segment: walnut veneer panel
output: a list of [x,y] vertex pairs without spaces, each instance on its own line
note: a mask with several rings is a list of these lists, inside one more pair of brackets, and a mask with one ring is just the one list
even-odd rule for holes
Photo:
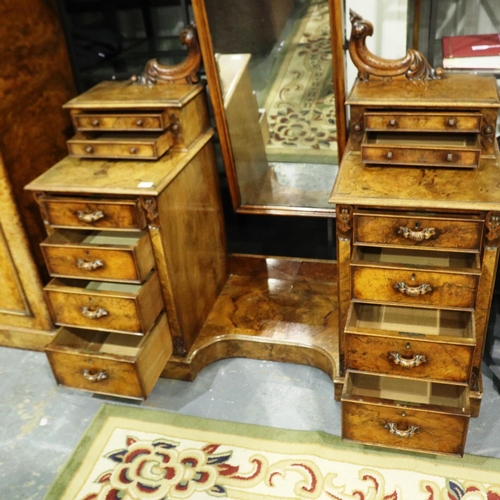
[[2,76],[0,84],[0,152],[3,157],[7,174],[22,222],[30,236],[30,250],[34,256],[34,261],[42,275],[46,276],[38,244],[45,236],[45,231],[32,195],[23,191],[23,186],[47,169],[66,154],[66,140],[71,132],[71,123],[68,114],[62,110],[62,104],[75,95],[73,78],[55,1],[27,0],[22,2],[1,2],[0,7],[0,58],[2,62]]
[[498,159],[482,158],[479,168],[471,170],[388,167],[365,166],[362,162],[360,153],[350,151],[344,155],[342,165],[330,198],[330,203],[360,205],[378,207],[402,207],[415,209],[482,210],[498,210],[500,206],[500,167]]

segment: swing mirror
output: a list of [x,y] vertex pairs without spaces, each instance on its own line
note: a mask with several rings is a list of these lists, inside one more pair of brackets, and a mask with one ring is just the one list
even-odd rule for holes
[[267,213],[332,217],[335,209],[327,202],[338,170],[338,163],[346,142],[344,63],[343,40],[343,0],[192,0],[193,7],[221,149],[234,209],[244,213]]

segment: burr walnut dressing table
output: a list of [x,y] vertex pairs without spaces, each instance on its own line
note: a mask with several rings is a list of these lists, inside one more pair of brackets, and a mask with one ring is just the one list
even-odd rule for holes
[[345,439],[371,444],[438,453],[463,455],[469,418],[478,415],[482,396],[481,363],[498,260],[500,201],[500,164],[494,133],[499,102],[496,81],[492,76],[440,74],[422,64],[422,75],[389,75],[376,73],[387,69],[384,59],[372,60],[374,72],[358,61],[365,55],[364,37],[371,27],[352,12],[353,32],[349,49],[361,72],[346,103],[351,106],[351,135],[330,200],[337,205],[337,227],[339,282],[340,379],[337,385],[337,396],[342,400],[342,434]]

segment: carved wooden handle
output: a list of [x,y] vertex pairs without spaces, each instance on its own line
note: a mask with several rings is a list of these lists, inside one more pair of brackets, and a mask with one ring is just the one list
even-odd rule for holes
[[392,422],[387,422],[384,427],[389,430],[390,433],[402,438],[410,438],[420,431],[419,427],[415,426],[411,426],[407,429],[405,430],[401,430],[397,428],[397,424]]
[[87,318],[92,320],[101,318],[108,315],[108,311],[107,311],[103,308],[100,307],[94,310],[86,306],[82,306],[81,311],[82,315]]
[[431,237],[435,235],[435,228],[424,228],[420,230],[412,230],[407,227],[400,227],[397,233],[407,239],[417,242],[419,242],[430,239]]
[[78,260],[77,258],[77,268],[85,270],[92,271],[99,268],[104,266],[104,264],[102,260],[98,259],[96,259],[92,261],[87,261],[83,259],[79,258]]
[[404,282],[399,282],[394,285],[394,289],[405,295],[412,297],[415,297],[420,295],[424,295],[432,291],[431,285],[427,284],[423,284],[416,286],[410,286]]
[[86,212],[80,211],[76,212],[76,217],[77,215],[78,220],[89,223],[94,222],[95,222],[105,217],[105,213],[99,210],[95,210],[97,211],[90,212]]
[[425,355],[415,355],[411,358],[405,358],[400,354],[396,352],[389,352],[389,356],[395,364],[400,366],[404,368],[413,368],[418,366],[428,361]]
[[84,369],[82,372],[83,377],[87,380],[91,382],[99,382],[108,378],[108,376],[106,372],[102,370],[101,370],[96,373],[89,371],[91,370]]

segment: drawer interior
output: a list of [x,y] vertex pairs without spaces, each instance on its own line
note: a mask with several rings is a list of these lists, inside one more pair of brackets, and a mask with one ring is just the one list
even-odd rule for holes
[[158,132],[142,132],[139,134],[133,132],[79,132],[68,142],[91,142],[95,144],[103,143],[101,144],[125,143],[128,145],[133,143],[140,144],[151,144],[156,142],[163,134]]
[[400,378],[362,372],[352,372],[348,371],[346,381],[343,398],[363,399],[365,397],[388,400],[416,405],[430,405],[451,408],[467,408],[467,387],[415,379]]
[[353,250],[352,264],[361,263],[388,264],[401,265],[417,267],[437,267],[455,269],[469,269],[479,270],[480,266],[478,255],[471,253],[426,250],[422,249],[413,249],[383,248],[358,246]]
[[364,142],[367,145],[390,146],[396,147],[409,146],[413,146],[425,148],[439,147],[440,148],[474,148],[478,147],[478,138],[476,134],[464,133],[417,133],[413,132],[409,133],[403,132],[367,132]]
[[109,355],[119,357],[124,357],[136,358],[145,342],[146,336],[121,335],[121,334],[69,328],[62,328],[50,345],[50,349],[55,350],[63,350],[86,355]]
[[88,281],[70,279],[58,278],[52,280],[46,288],[49,289],[73,288],[77,291],[86,291],[113,292],[136,295],[138,295],[140,290],[143,285],[137,284],[110,282]]
[[390,331],[401,335],[414,334],[450,337],[474,340],[473,316],[471,312],[463,311],[441,310],[358,303],[352,303],[347,329],[370,329]]
[[129,231],[95,231],[89,232],[65,230],[58,230],[48,237],[45,243],[57,245],[79,245],[84,246],[88,245],[95,246],[130,247],[135,246],[143,234]]

